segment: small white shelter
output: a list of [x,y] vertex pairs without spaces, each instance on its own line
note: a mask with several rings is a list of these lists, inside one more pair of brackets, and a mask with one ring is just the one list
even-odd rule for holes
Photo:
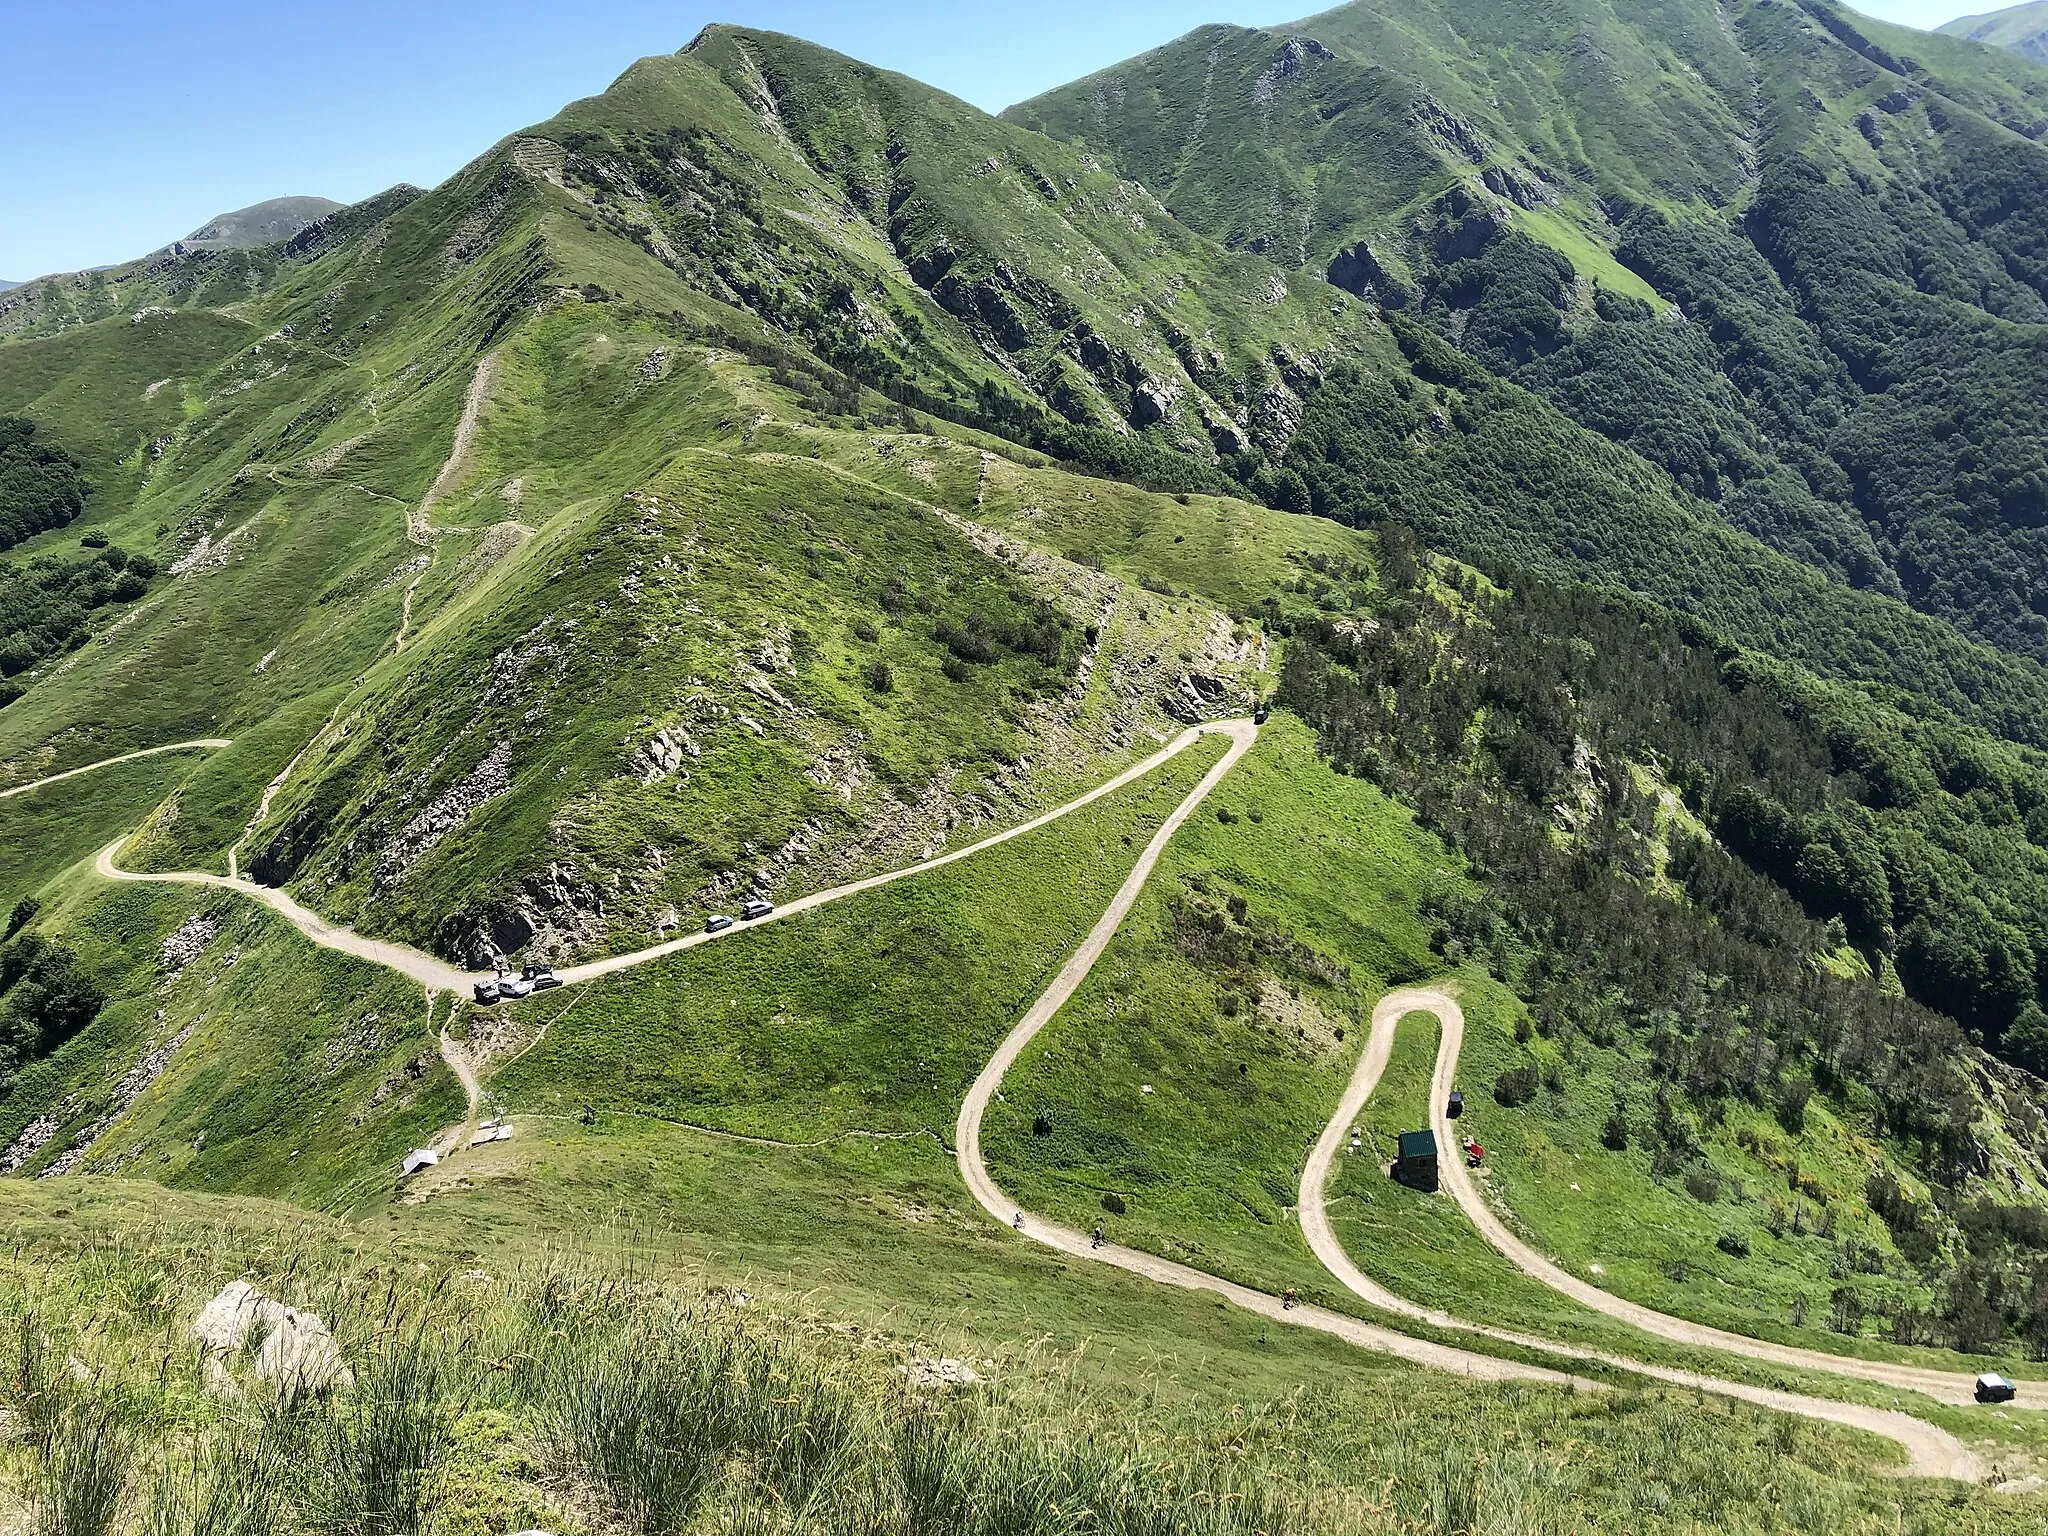
[[402,1163],[402,1177],[410,1177],[421,1169],[438,1164],[441,1155],[433,1149],[415,1149],[407,1154]]

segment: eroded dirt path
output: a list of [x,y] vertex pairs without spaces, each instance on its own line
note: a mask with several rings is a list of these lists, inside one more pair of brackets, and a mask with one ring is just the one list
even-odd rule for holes
[[[1453,999],[1438,990],[1412,989],[1391,993],[1375,1008],[1368,1042],[1336,1111],[1310,1155],[1302,1177],[1299,1211],[1304,1239],[1328,1271],[1351,1292],[1374,1307],[1438,1327],[1569,1359],[1590,1360],[1676,1386],[1742,1400],[1770,1409],[1877,1433],[1903,1446],[1914,1474],[1977,1482],[1983,1474],[1977,1458],[1953,1435],[1910,1414],[1730,1381],[1508,1329],[1473,1324],[1395,1294],[1360,1271],[1331,1229],[1327,1209],[1327,1187],[1352,1125],[1369,1100],[1388,1064],[1399,1020],[1411,1012],[1430,1012],[1444,1023],[1432,1087],[1432,1128],[1438,1138],[1440,1177],[1493,1245],[1506,1253],[1495,1233],[1551,1269],[1557,1269],[1511,1236],[1485,1204],[1456,1149],[1461,1145],[1445,1111],[1462,1041],[1462,1015]],[[1920,1374],[1946,1387],[1937,1391],[1918,1381],[1869,1377],[1949,1402],[1970,1402],[1970,1378],[1925,1371]],[[1723,1348],[1757,1359],[1759,1341],[1706,1328],[1699,1331],[1713,1337],[1687,1338],[1655,1328],[1646,1330],[1679,1342]],[[1795,1349],[1784,1363],[1862,1376],[1855,1368],[1876,1363]],[[1617,1297],[1585,1286],[1607,1306],[1588,1306],[1614,1317]]]
[[0,799],[24,795],[48,785],[93,773],[111,766],[168,753],[198,749],[220,749],[231,745],[230,739],[204,738],[132,751],[6,789],[0,791]]

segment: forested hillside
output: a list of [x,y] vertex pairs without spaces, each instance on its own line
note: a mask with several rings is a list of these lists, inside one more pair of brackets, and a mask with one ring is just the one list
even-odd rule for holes
[[[2036,225],[2048,197],[2048,74],[1993,50],[1871,23],[1825,0],[1588,5],[1566,18],[1547,7],[1441,0],[1420,6],[1360,3],[1266,32],[1214,27],[1010,111],[1009,118],[1106,154],[1193,225],[1238,248],[1263,250],[1419,322],[1668,474],[1679,494],[1846,585],[1893,594],[2017,655],[2046,656],[2048,457],[2038,417],[2048,293]],[[1648,556],[1620,574],[1648,590],[1655,561]]]

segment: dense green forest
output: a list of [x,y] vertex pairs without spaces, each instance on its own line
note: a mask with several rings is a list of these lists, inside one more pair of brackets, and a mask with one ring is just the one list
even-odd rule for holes
[[[71,949],[31,933],[11,934],[17,924],[10,919],[10,941],[0,948],[0,1095],[5,1093],[19,1068],[51,1054],[93,1020],[106,1000],[100,988],[83,970]],[[14,918],[24,916],[18,908]]]
[[118,546],[103,545],[73,555],[43,554],[18,565],[0,560],[0,705],[11,702],[23,692],[21,684],[10,681],[51,656],[83,644],[90,633],[94,613],[108,605],[131,602],[143,596],[157,570],[155,559],[145,554],[131,554]]
[[[1404,529],[1385,530],[1385,602],[1355,618],[1296,623],[1278,698],[1315,724],[1331,759],[1400,795],[1489,882],[1491,899],[1443,903],[1437,944],[1448,960],[1479,958],[1529,1000],[1536,1029],[1561,1042],[1642,1050],[1657,1087],[1648,1121],[1613,1133],[1652,1137],[1660,1175],[1682,1179],[1701,1162],[1697,1123],[1736,1096],[1769,1107],[1794,1126],[1815,1092],[1868,1105],[1874,1131],[1913,1146],[1936,1188],[1954,1189],[1984,1161],[1960,1053],[1966,1035],[2032,1069],[2048,1068],[2042,999],[2048,971],[2048,767],[1940,714],[1911,713],[1728,646],[1702,627],[1637,600],[1515,573],[1502,593],[1473,577],[1440,581]],[[2017,1216],[1979,1208],[1954,1214],[1982,1262],[1957,1274],[1940,1317],[1894,1319],[1897,1334],[1981,1344],[2012,1326],[2048,1349],[2048,1289],[2012,1283],[2009,1249],[2040,1237]],[[1933,1219],[1901,1195],[1878,1203],[1897,1232]],[[1498,1086],[1511,1102],[1534,1092],[1534,1067]]]
[[1414,369],[1414,378],[1338,372],[1309,395],[1300,432],[1279,468],[1255,473],[1260,491],[1278,504],[1361,523],[1388,516],[1461,558],[1635,589],[1666,606],[1697,615],[1747,644],[1839,676],[1879,680],[1971,715],[2011,740],[2048,743],[2037,667],[1956,643],[1955,636],[1903,606],[1829,579],[1793,561],[1768,559],[1713,518],[1689,509],[1642,460],[1563,419],[1533,394],[1500,378],[1413,318],[1390,316],[1388,321]]
[[[1888,594],[2014,654],[2048,659],[2048,346],[2048,76],[1992,50],[1883,26],[1822,0],[1576,5],[1364,0],[1272,30],[1211,27],[1010,110],[1011,118],[1106,154],[1204,234],[1306,269],[1415,324],[1638,457],[1629,474],[1612,462],[1600,528],[1551,516],[1557,473],[1538,456],[1477,479],[1494,504],[1399,516],[1441,546],[1632,587],[1769,648],[1814,662],[1820,651],[1752,624],[1723,594],[1675,591],[1661,529],[1678,501],[1694,516],[1744,531],[1841,583]],[[1368,516],[1376,486],[1295,464],[1319,511],[1355,495]],[[1558,435],[1525,406],[1512,427],[1525,454]],[[1774,573],[1770,603],[1803,604]],[[1598,86],[1579,74],[1587,57],[1607,61]],[[1521,495],[1540,508],[1528,528],[1516,524]],[[1642,480],[1646,463],[1670,476],[1654,489]],[[1857,622],[1825,599],[1831,627]]]
[[61,449],[36,441],[36,424],[23,418],[0,417],[0,551],[47,531],[66,525],[83,510],[87,487],[82,464]]

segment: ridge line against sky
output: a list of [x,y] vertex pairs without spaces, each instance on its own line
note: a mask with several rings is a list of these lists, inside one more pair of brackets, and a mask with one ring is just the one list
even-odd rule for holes
[[[7,176],[0,184],[0,278],[18,280],[132,259],[175,240],[217,215],[275,197],[307,194],[354,202],[403,181],[432,187],[507,133],[550,117],[569,101],[602,91],[638,57],[676,51],[712,21],[786,32],[925,81],[992,111],[1160,45],[1206,22],[1273,26],[1325,8],[1292,0],[1059,0],[975,7],[930,0],[719,0],[681,5],[629,0],[572,8],[527,0],[363,0],[346,8],[227,0],[166,22],[161,7],[117,0],[92,8],[90,25],[73,2],[14,0],[0,38],[0,140],[7,148]],[[1925,28],[1986,7],[1950,0],[1863,0],[1858,10]]]

